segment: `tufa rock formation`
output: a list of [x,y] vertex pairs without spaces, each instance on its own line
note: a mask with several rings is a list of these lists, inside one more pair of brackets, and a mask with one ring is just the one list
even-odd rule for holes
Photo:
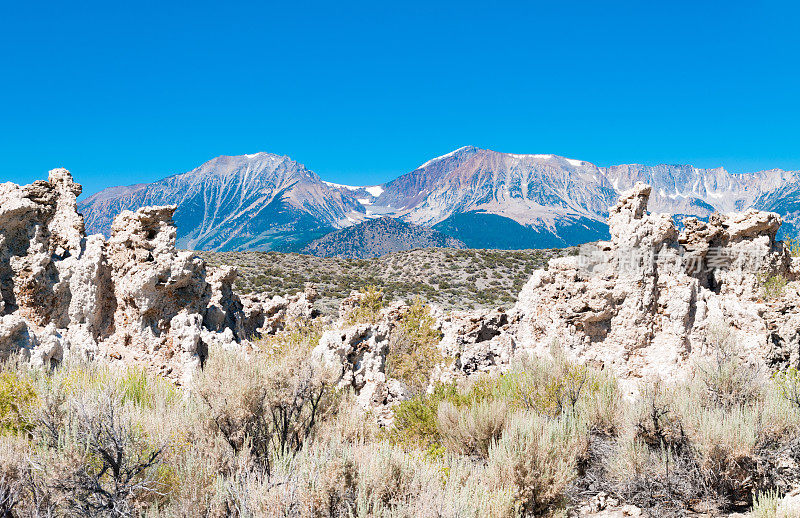
[[[447,314],[436,312],[438,325],[443,334],[439,347],[444,355],[455,359],[451,371],[456,374],[463,376],[490,371],[497,365],[507,365],[511,361],[515,348],[514,338],[508,333],[509,325],[508,315],[501,309],[495,309],[488,312],[479,311],[463,312],[458,311]],[[447,374],[443,372],[443,378],[448,379]]]
[[775,300],[767,300],[763,286],[772,279],[779,283],[796,279],[796,267],[785,244],[774,240],[781,221],[777,214],[751,210],[741,213],[712,215],[707,223],[688,217],[680,233],[668,214],[648,214],[646,210],[651,188],[639,183],[610,209],[610,241],[584,247],[577,256],[552,259],[547,270],[536,271],[521,292],[518,301],[510,314],[510,333],[518,347],[541,355],[555,342],[577,359],[612,368],[623,378],[673,378],[685,375],[694,359],[711,354],[722,328],[730,329],[745,348],[737,353],[761,365],[798,364],[800,316],[796,306],[796,293],[789,293]]
[[245,308],[245,319],[249,324],[244,328],[245,338],[263,334],[274,334],[284,329],[288,323],[293,321],[313,319],[318,315],[313,306],[318,294],[315,288],[307,287],[304,291],[288,296],[276,296],[269,298],[263,294],[248,294],[242,297]]
[[401,302],[397,302],[381,310],[373,323],[348,323],[348,317],[361,303],[365,295],[358,291],[354,291],[340,303],[339,313],[340,317],[331,329],[324,332],[312,353],[312,358],[333,369],[338,375],[337,386],[341,389],[352,389],[356,396],[356,400],[363,408],[373,409],[382,424],[390,424],[393,418],[391,406],[407,398],[407,392],[400,381],[386,376],[386,361],[389,353],[391,333],[400,321],[408,306]]
[[126,211],[115,218],[108,242],[100,235],[85,236],[83,218],[77,211],[76,198],[82,189],[64,168],[50,171],[48,181],[37,181],[25,187],[6,182],[0,186],[0,358],[19,351],[37,365],[56,364],[69,354],[141,364],[179,382],[187,382],[193,370],[203,362],[209,343],[231,346],[241,339],[248,324],[241,302],[230,289],[236,271],[226,270],[209,276],[203,261],[190,253],[175,250],[176,229],[172,221],[175,206],[147,207],[134,212]]
[[[707,223],[689,217],[680,232],[668,214],[647,214],[650,187],[639,183],[610,209],[610,241],[587,244],[578,255],[550,260],[548,269],[534,272],[511,311],[433,313],[444,336],[438,345],[444,356],[455,359],[441,368],[435,378],[443,381],[504,368],[519,354],[547,355],[555,343],[576,360],[613,369],[622,379],[651,378],[677,379],[688,374],[695,360],[717,354],[726,333],[744,348],[733,352],[756,366],[775,367],[800,364],[800,294],[791,283],[782,296],[768,296],[764,289],[771,279],[781,282],[794,280],[800,267],[785,245],[775,239],[781,220],[777,214],[751,210],[741,213],[712,215]],[[383,309],[376,324],[345,325],[344,321],[324,335],[315,353],[342,366],[342,384],[354,388],[364,406],[374,408],[402,398],[402,390],[393,391],[384,367],[392,330],[407,305]],[[342,302],[340,313],[346,315],[359,305],[358,292]]]

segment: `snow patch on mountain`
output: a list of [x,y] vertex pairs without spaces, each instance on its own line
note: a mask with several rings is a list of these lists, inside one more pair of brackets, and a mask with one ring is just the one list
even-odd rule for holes
[[461,151],[466,149],[471,146],[464,146],[444,155],[429,160],[418,167],[417,169],[422,169],[432,164],[447,158],[449,158],[455,155]]
[[344,188],[349,190],[354,191],[361,189],[361,187],[357,186],[353,186],[325,181],[322,182],[329,186],[336,188]]

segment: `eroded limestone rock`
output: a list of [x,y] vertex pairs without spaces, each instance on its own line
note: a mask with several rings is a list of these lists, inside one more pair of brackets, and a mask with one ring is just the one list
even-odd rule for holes
[[548,269],[534,272],[509,315],[511,321],[509,332],[519,348],[544,355],[555,342],[579,360],[610,367],[624,378],[653,377],[672,378],[684,375],[694,359],[708,353],[709,332],[715,326],[733,326],[744,348],[740,354],[763,361],[798,361],[797,308],[786,312],[791,296],[770,302],[764,300],[763,281],[773,275],[792,281],[794,275],[789,251],[774,239],[780,223],[779,215],[752,210],[734,214],[715,214],[705,223],[689,217],[680,233],[667,214],[647,214],[646,209],[651,187],[639,183],[610,210],[610,241],[584,246],[579,255],[550,260]]
[[390,349],[390,340],[391,334],[402,315],[409,307],[402,302],[396,302],[381,310],[375,323],[359,323],[348,326],[347,319],[349,311],[356,307],[360,294],[354,291],[344,303],[346,308],[333,328],[324,332],[318,344],[312,352],[312,360],[338,371],[338,388],[353,390],[357,401],[363,408],[373,410],[382,424],[390,424],[393,417],[390,407],[408,398],[407,390],[399,380],[388,378],[386,374],[386,362]]
[[283,330],[288,322],[313,319],[317,314],[313,305],[317,297],[317,292],[315,288],[309,287],[302,292],[287,296],[275,296],[270,298],[263,294],[250,294],[242,296],[243,310],[244,314],[242,326],[247,337],[259,335],[271,335]]
[[437,320],[443,334],[439,347],[445,356],[455,358],[450,371],[464,375],[490,371],[497,365],[507,365],[513,356],[515,348],[514,338],[509,333],[504,333],[508,328],[508,316],[501,308],[489,311],[453,312],[449,314],[441,314]]
[[0,185],[0,358],[19,351],[34,364],[51,365],[62,360],[67,353],[141,364],[176,380],[186,382],[203,360],[208,341],[224,345],[240,339],[240,324],[244,320],[241,304],[230,290],[236,272],[224,271],[208,280],[204,262],[190,253],[175,250],[176,231],[172,219],[175,207],[145,207],[135,212],[125,211],[114,220],[111,238],[106,242],[101,235],[85,237],[83,218],[77,211],[76,198],[82,190],[65,169],[57,169],[50,172],[48,181],[38,181],[24,187],[8,183]]

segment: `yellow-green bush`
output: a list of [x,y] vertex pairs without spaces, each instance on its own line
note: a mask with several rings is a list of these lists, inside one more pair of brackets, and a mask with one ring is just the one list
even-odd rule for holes
[[784,371],[776,373],[773,377],[773,382],[780,394],[790,402],[800,411],[800,371],[794,367],[791,367]]
[[762,289],[762,297],[766,300],[772,300],[781,298],[784,294],[788,281],[783,275],[779,274],[774,275],[760,274],[758,279]]
[[379,317],[381,309],[385,308],[384,294],[375,285],[371,285],[360,289],[361,297],[357,305],[346,317],[346,321],[348,325],[353,325],[359,323],[375,323]]
[[397,405],[394,410],[394,423],[391,432],[391,436],[395,442],[422,448],[427,448],[434,444],[438,445],[442,442],[437,423],[438,411],[440,403],[447,402],[458,404],[463,403],[467,398],[460,394],[455,384],[437,384],[431,393],[418,395]]
[[777,514],[777,510],[781,499],[780,493],[776,490],[768,490],[755,494],[753,500],[753,510],[752,514],[753,518],[776,518]]
[[3,370],[0,374],[0,434],[17,434],[29,432],[32,428],[31,414],[38,399],[34,384],[23,374]]
[[430,308],[420,298],[416,298],[406,312],[402,315],[398,324],[392,334],[389,353],[386,360],[386,376],[400,380],[408,387],[412,394],[418,394],[427,388],[433,369],[444,360],[437,346],[443,334],[434,328],[435,320],[430,313]]
[[271,361],[280,361],[281,356],[287,353],[298,349],[304,354],[314,347],[319,341],[323,332],[323,327],[318,321],[297,321],[289,324],[281,331],[273,335],[268,335],[256,341],[256,345],[266,356]]
[[800,257],[800,237],[794,237],[785,240],[784,242],[790,253],[791,257]]
[[552,417],[558,416],[565,412],[574,412],[576,407],[581,400],[595,395],[600,389],[600,378],[588,367],[562,360],[550,362],[544,361],[534,366],[524,367],[513,370],[504,378],[505,382],[501,388],[507,390],[507,395],[516,406],[532,410],[540,414]]
[[119,375],[117,383],[123,402],[129,402],[136,406],[144,408],[153,408],[160,402],[170,404],[176,403],[178,399],[182,397],[177,388],[162,377],[156,375],[148,374],[144,368],[136,366],[129,366]]

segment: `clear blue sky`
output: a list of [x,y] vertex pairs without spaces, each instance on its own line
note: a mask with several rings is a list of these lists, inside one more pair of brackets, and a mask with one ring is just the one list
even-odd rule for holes
[[107,186],[148,181],[191,169],[213,156],[267,151],[291,156],[333,182],[375,184],[407,172],[428,159],[467,144],[515,153],[554,153],[606,165],[617,163],[688,163],[740,171],[777,167],[800,170],[800,35],[797,10],[788,3],[680,1],[416,2],[128,2],[5,2],[0,11],[0,181],[30,182],[57,166],[68,167],[89,194]]

